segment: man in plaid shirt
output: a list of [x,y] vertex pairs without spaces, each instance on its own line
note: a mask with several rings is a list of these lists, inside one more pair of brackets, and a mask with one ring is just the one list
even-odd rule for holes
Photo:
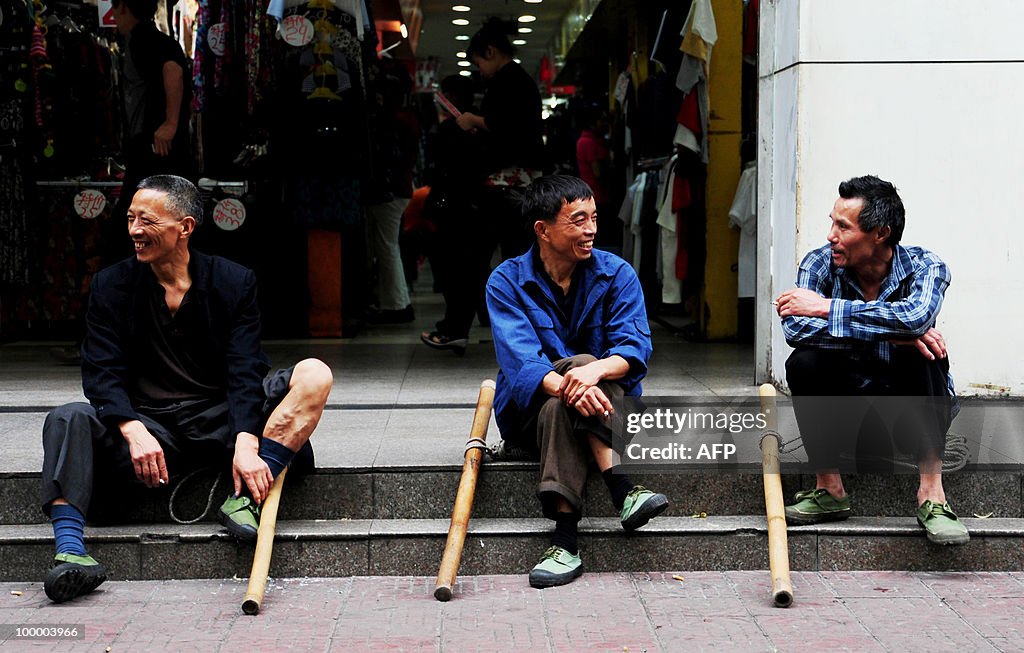
[[[796,288],[782,293],[775,301],[788,344],[796,348],[786,363],[787,380],[793,395],[795,413],[811,468],[816,472],[816,488],[796,494],[796,503],[785,508],[788,523],[809,524],[848,518],[852,509],[838,469],[843,442],[856,437],[865,424],[863,417],[896,406],[897,411],[885,420],[899,443],[916,455],[920,477],[917,518],[930,541],[940,544],[964,544],[970,539],[966,528],[949,506],[942,485],[941,472],[946,432],[958,408],[948,362],[946,343],[935,325],[951,276],[945,263],[926,249],[899,245],[906,219],[903,204],[894,185],[874,176],[856,177],[839,184],[839,196],[833,207],[827,245],[808,253],[800,264]],[[878,396],[903,397],[898,404],[877,400]],[[923,397],[919,402],[906,397]]]

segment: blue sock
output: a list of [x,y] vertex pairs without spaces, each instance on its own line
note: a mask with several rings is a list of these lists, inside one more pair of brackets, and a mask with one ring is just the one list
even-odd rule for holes
[[259,456],[268,466],[273,478],[277,477],[291,461],[295,454],[292,450],[281,444],[268,438],[262,438],[260,443]]
[[84,531],[85,519],[83,514],[76,508],[69,504],[51,505],[51,517],[55,540],[57,553],[68,553],[83,556],[87,554],[84,543]]

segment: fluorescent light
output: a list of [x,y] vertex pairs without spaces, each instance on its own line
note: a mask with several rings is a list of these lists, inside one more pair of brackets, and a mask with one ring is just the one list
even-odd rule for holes
[[403,22],[400,27],[400,31],[402,38],[408,38],[408,29],[407,27]]
[[528,34],[533,32],[532,28],[528,27],[519,27],[517,31],[521,34]]
[[522,64],[521,59],[517,58],[514,58],[513,61],[518,64]]
[[469,77],[473,74],[470,71],[466,70],[461,70],[460,72],[459,70],[459,75],[467,77]]
[[458,12],[467,12],[471,11],[471,7],[470,7],[466,5],[454,5],[453,7],[452,5],[452,10]]
[[537,20],[536,16],[527,14],[519,17],[518,22],[524,23],[528,23],[533,22]]
[[462,26],[466,26],[470,24],[470,21],[466,19],[460,18],[459,18],[451,20],[453,25]]
[[512,41],[512,44],[518,46],[523,46],[527,44],[527,41],[523,39],[517,39]]
[[461,59],[463,59],[467,57],[467,53],[464,51],[458,51],[460,52],[456,52],[456,56]]
[[524,0],[524,2],[531,4],[538,4],[542,2],[542,0]]
[[460,60],[456,63],[461,67],[468,67],[472,65],[469,61],[465,60]]
[[461,34],[455,36],[455,40],[460,41],[466,41],[470,40],[470,36]]

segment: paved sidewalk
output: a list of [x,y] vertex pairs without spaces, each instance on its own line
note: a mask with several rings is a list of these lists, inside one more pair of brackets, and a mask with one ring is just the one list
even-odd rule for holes
[[568,586],[540,591],[527,587],[525,576],[485,576],[460,578],[453,601],[441,604],[432,598],[433,577],[373,577],[271,580],[259,617],[242,616],[240,606],[247,585],[244,580],[145,582],[109,582],[91,596],[59,606],[48,602],[39,583],[0,583],[0,624],[84,624],[84,638],[76,641],[0,641],[2,651],[242,651],[487,651],[602,651],[627,653],[714,650],[751,651],[1024,651],[1024,573],[803,572],[793,574],[795,604],[789,609],[772,608],[768,572],[755,572],[589,573]]

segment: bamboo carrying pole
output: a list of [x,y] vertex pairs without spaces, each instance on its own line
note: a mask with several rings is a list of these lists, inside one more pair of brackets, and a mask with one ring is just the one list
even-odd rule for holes
[[444,551],[435,587],[434,596],[438,601],[447,602],[452,598],[454,584],[462,553],[469,520],[471,515],[477,479],[486,443],[486,436],[490,419],[495,389],[495,382],[489,379],[482,382],[469,438],[466,447],[463,470],[457,494]]
[[780,472],[779,449],[781,442],[777,429],[776,396],[775,388],[769,384],[762,384],[759,390],[762,411],[766,418],[766,430],[761,439],[760,446],[762,454],[763,479],[768,531],[769,559],[773,600],[776,607],[789,607],[793,600],[793,590],[790,575],[786,524]]
[[259,613],[265,590],[268,577],[276,525],[277,514],[284,481],[287,471],[286,467],[275,480],[261,508],[256,547],[246,595],[242,604],[242,612],[248,615],[255,615]]

